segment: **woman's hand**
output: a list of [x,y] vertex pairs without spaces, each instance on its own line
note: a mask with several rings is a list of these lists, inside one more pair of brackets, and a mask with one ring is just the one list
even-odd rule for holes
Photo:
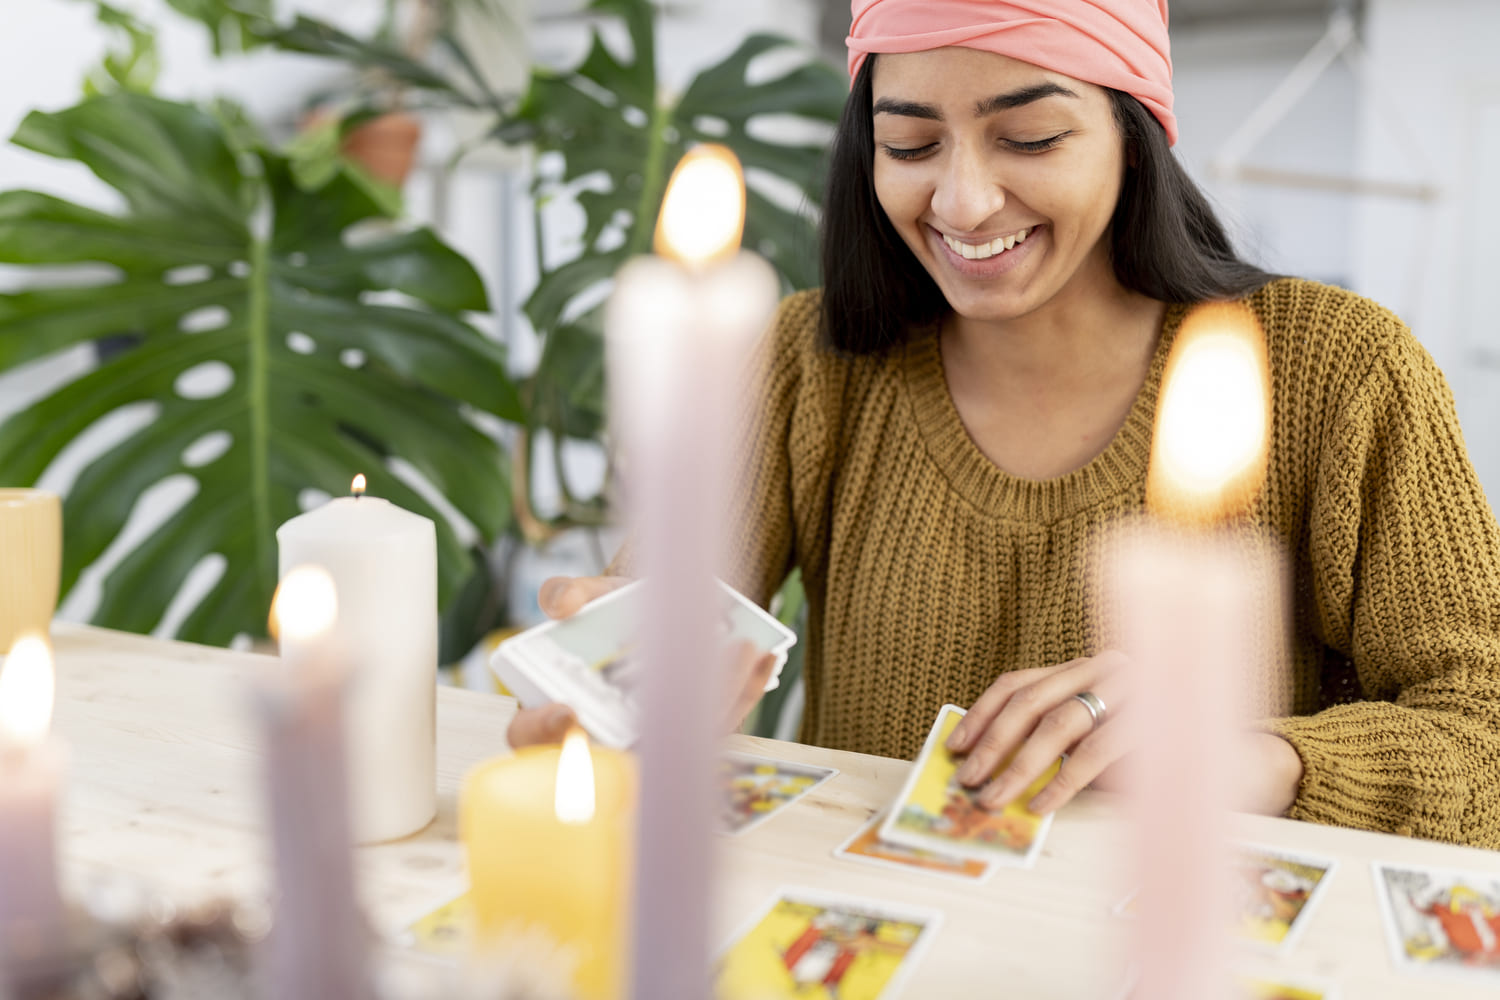
[[[979,698],[949,738],[948,749],[969,755],[957,776],[967,787],[985,786],[978,796],[981,806],[996,810],[1011,802],[1063,754],[1069,755],[1053,778],[1027,805],[1039,815],[1057,810],[1097,779],[1107,787],[1113,776],[1110,769],[1130,751],[1129,720],[1121,721],[1119,713],[1129,702],[1128,658],[1121,652],[1109,651],[1053,667],[1022,670],[1000,676]],[[1272,733],[1256,732],[1240,736],[1234,749],[1237,773],[1225,776],[1233,787],[1236,809],[1271,815],[1283,814],[1295,800],[1303,774],[1301,759],[1290,743]],[[1091,691],[1105,705],[1105,715],[1096,727],[1091,711],[1074,696]],[[991,779],[996,767],[1014,753],[1008,765]]]
[[[774,672],[776,658],[770,654],[760,654],[751,642],[741,641],[730,648],[729,701],[721,722],[726,733],[737,730],[761,697]],[[555,619],[567,618],[592,601],[631,582],[631,578],[602,576],[578,578],[554,577],[544,582],[539,591],[539,603],[544,613]],[[578,725],[575,714],[567,705],[554,704],[536,708],[518,710],[508,729],[507,738],[512,747],[561,742],[570,728]]]
[[[1106,651],[1096,656],[1075,660],[1058,666],[1015,671],[999,676],[972,706],[948,740],[948,750],[969,755],[957,774],[960,781],[970,787],[985,786],[978,797],[982,807],[996,810],[1011,802],[1063,754],[1069,755],[1047,786],[1027,805],[1033,812],[1044,814],[1061,807],[1123,757],[1130,747],[1118,715],[1126,698],[1128,662],[1122,652]],[[1090,710],[1074,697],[1081,692],[1093,692],[1107,709],[1097,728]],[[985,783],[1001,762],[1013,754],[1007,767]]]

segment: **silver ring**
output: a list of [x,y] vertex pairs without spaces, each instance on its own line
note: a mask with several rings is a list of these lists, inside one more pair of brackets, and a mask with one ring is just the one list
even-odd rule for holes
[[1105,704],[1093,692],[1086,691],[1078,693],[1074,696],[1088,711],[1092,720],[1091,730],[1096,729],[1105,719],[1107,712]]

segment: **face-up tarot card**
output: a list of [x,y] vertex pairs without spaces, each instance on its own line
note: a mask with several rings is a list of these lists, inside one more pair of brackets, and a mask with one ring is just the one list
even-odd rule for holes
[[1423,975],[1456,976],[1488,984],[1500,992],[1500,874],[1421,868],[1374,863],[1373,874],[1393,962],[1404,971]]
[[1236,1000],[1336,1000],[1337,993],[1331,986],[1298,979],[1294,981],[1278,975],[1264,974],[1242,974],[1235,977]]
[[415,921],[407,928],[402,944],[421,953],[446,956],[461,956],[469,952],[474,936],[473,925],[474,915],[469,896],[465,893],[443,904]]
[[1260,946],[1282,952],[1289,950],[1303,931],[1331,879],[1336,863],[1331,859],[1289,853],[1259,845],[1238,844],[1234,854],[1236,931],[1243,938]]
[[886,816],[883,812],[873,817],[833,852],[834,856],[864,864],[943,878],[950,878],[973,884],[982,883],[993,873],[993,867],[982,861],[953,857],[924,849],[889,843],[880,839],[878,831]]
[[937,911],[856,898],[814,890],[783,888],[748,922],[721,953],[716,968],[716,996],[721,1000],[872,1000],[894,997],[936,932],[941,917]]
[[838,773],[836,769],[769,758],[732,751],[722,756],[721,765],[725,796],[722,818],[722,830],[735,835],[751,829],[799,799]]
[[966,712],[955,705],[943,706],[901,793],[880,829],[881,840],[1005,866],[1030,867],[1039,853],[1053,815],[1038,816],[1025,806],[1053,778],[1061,762],[1055,762],[1012,802],[996,812],[982,808],[977,799],[978,790],[961,785],[956,776],[963,759],[946,748],[946,740]]

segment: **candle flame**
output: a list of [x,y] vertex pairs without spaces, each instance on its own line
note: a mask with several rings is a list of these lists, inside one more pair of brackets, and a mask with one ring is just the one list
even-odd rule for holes
[[695,268],[700,268],[732,254],[738,249],[743,231],[745,211],[745,190],[741,165],[734,153],[723,145],[707,144],[693,149],[678,164],[668,185],[655,234],[655,247],[658,254]]
[[1153,510],[1186,522],[1213,523],[1243,512],[1263,484],[1268,456],[1270,392],[1264,336],[1253,313],[1241,305],[1217,303],[1201,307],[1185,319],[1164,375],[1147,486],[1147,503]]
[[563,823],[577,825],[588,823],[595,815],[595,783],[593,766],[586,735],[576,727],[566,735],[558,761],[554,804],[557,817]]
[[12,647],[0,674],[0,743],[25,747],[39,744],[49,732],[55,694],[55,678],[52,657],[48,644],[40,635],[29,633],[20,637]]
[[331,576],[320,567],[311,565],[297,566],[287,574],[278,587],[273,598],[270,615],[270,631],[274,638],[286,637],[293,640],[307,640],[326,633],[332,628],[337,617],[337,592]]
[[357,474],[352,481],[350,489],[351,494],[356,497],[362,496],[366,492],[367,484],[366,477],[362,474]]

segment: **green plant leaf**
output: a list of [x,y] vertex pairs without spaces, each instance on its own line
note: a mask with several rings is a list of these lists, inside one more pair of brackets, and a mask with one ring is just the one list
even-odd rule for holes
[[[503,450],[469,420],[468,407],[517,423],[525,417],[502,347],[464,322],[463,313],[488,308],[482,282],[467,262],[426,230],[402,231],[383,216],[381,206],[344,170],[313,187],[295,182],[291,160],[268,149],[247,150],[253,131],[227,132],[219,118],[192,107],[133,94],[114,94],[57,113],[28,115],[14,141],[36,151],[79,160],[123,194],[126,210],[103,213],[31,191],[0,193],[0,263],[73,267],[73,284],[0,294],[0,371],[85,343],[124,336],[126,349],[0,422],[0,482],[32,484],[81,436],[123,411],[147,407],[150,421],[83,465],[65,498],[64,592],[113,545],[146,492],[178,477],[193,484],[191,498],[112,566],[94,622],[142,632],[156,627],[187,576],[211,553],[224,557],[226,569],[179,629],[182,638],[223,644],[239,633],[262,634],[276,570],[275,527],[301,510],[299,494],[308,488],[341,495],[357,471],[371,476],[371,492],[431,518],[437,523],[440,603],[457,595],[473,571],[473,556],[454,525],[426,498],[428,487],[442,496],[490,543],[511,530],[508,467]],[[391,470],[413,467],[428,485],[419,488]]]
[[[749,187],[745,245],[764,254],[778,270],[787,289],[809,287],[818,283],[817,242],[813,214],[822,197],[824,145],[820,138],[840,117],[848,83],[837,68],[809,59],[767,78],[755,68],[756,59],[786,52],[793,42],[767,35],[750,36],[724,61],[700,73],[676,102],[660,97],[655,63],[654,6],[647,0],[595,0],[589,10],[623,20],[630,40],[630,53],[613,52],[597,32],[583,60],[570,71],[535,70],[513,120],[497,125],[497,134],[513,141],[529,141],[557,167],[537,182],[538,230],[547,231],[551,201],[572,200],[585,214],[574,251],[548,263],[523,308],[545,341],[541,361],[524,387],[531,427],[551,430],[554,440],[602,433],[605,408],[599,304],[613,275],[630,255],[647,252],[672,167],[694,144],[717,141],[735,151],[746,168]],[[768,139],[762,119],[772,115],[812,122],[815,138]],[[784,191],[776,198],[763,178],[778,178]],[[785,185],[798,194],[786,205]]]

